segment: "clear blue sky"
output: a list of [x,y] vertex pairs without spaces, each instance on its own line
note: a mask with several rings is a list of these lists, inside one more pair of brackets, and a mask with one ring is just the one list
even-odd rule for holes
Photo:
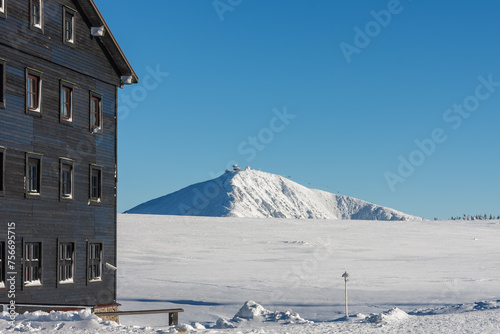
[[118,208],[121,212],[145,201],[212,178],[221,173],[232,163],[286,176],[306,186],[351,196],[430,219],[467,214],[500,214],[500,130],[500,2],[491,0],[469,1],[432,1],[416,0],[388,1],[308,0],[296,1],[226,0],[216,1],[150,0],[139,3],[129,0],[115,1],[95,0],[126,55],[142,81],[120,91]]

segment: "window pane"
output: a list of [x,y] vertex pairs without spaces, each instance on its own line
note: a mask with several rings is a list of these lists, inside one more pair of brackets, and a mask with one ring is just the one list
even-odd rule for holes
[[39,258],[39,249],[38,244],[33,244],[33,255],[32,259],[35,261],[37,261]]
[[89,256],[88,262],[89,260],[89,265],[88,269],[89,273],[88,275],[90,280],[100,279],[101,277],[102,264],[101,261],[102,245],[100,244],[90,244],[89,247],[89,252],[88,256]]
[[62,164],[61,171],[61,195],[65,197],[71,197],[72,195],[72,165]]
[[60,245],[60,251],[59,258],[60,256],[59,267],[59,281],[67,281],[73,279],[73,267],[74,247],[74,243],[65,243]]
[[27,89],[28,109],[33,110],[39,109],[38,108],[38,79],[36,76],[30,75],[28,77]]
[[25,268],[24,272],[25,278],[25,282],[28,283],[39,280],[41,277],[41,272],[40,267],[41,263],[40,258],[40,251],[41,243],[25,243],[25,260],[24,264]]
[[40,189],[39,188],[40,183],[39,182],[39,160],[30,158],[28,160],[27,191],[33,193],[38,193]]
[[65,16],[64,29],[65,40],[69,42],[73,42],[73,27],[74,17],[71,13],[67,12],[65,12]]
[[101,196],[101,171],[97,169],[92,169],[91,172],[91,193],[90,195],[92,200],[99,200]]
[[100,99],[95,97],[92,97],[91,102],[91,113],[90,118],[91,116],[91,126],[95,128],[99,128],[100,126]]
[[61,116],[62,118],[67,120],[71,118],[71,104],[72,92],[71,88],[67,87],[62,87],[61,92]]
[[40,0],[32,0],[32,24],[35,26],[40,26],[41,11],[40,10]]

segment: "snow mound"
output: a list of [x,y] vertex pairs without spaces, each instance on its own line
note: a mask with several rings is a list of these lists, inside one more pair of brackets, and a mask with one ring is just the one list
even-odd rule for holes
[[187,325],[183,326],[181,325],[176,328],[170,326],[160,330],[151,327],[129,326],[122,325],[112,321],[104,321],[89,310],[83,310],[79,311],[57,312],[53,311],[49,313],[41,311],[21,314],[16,315],[15,321],[12,321],[9,313],[4,311],[0,315],[0,333],[9,332],[29,332],[70,334],[77,333],[131,333],[172,334],[195,329],[191,326]]
[[[105,327],[119,327],[117,323],[109,321],[103,321],[89,310],[81,310],[83,311],[63,312],[50,312],[50,313],[39,311],[28,313],[18,314],[15,320],[15,324],[9,328],[12,330],[22,332],[27,332],[45,330],[60,330],[68,326],[74,328],[97,329]],[[10,316],[8,312],[3,312],[1,316],[1,320],[11,321]]]
[[239,310],[232,319],[228,320],[221,318],[218,319],[214,328],[222,329],[227,328],[238,328],[241,324],[251,322],[273,322],[283,324],[301,324],[312,323],[302,318],[298,315],[300,314],[289,311],[271,311],[266,309],[261,305],[249,299]]
[[412,315],[427,315],[448,314],[463,313],[467,312],[489,310],[496,309],[500,309],[500,299],[495,301],[480,301],[472,303],[460,304],[453,305],[436,308],[422,309],[417,310],[409,313]]
[[216,179],[192,185],[173,193],[141,204],[124,213],[143,214],[193,216],[264,218],[324,219],[388,220],[423,220],[421,218],[405,214],[398,211],[354,198],[305,187],[282,176],[253,170],[248,167],[243,170],[235,169],[228,171]]
[[393,309],[376,314],[372,314],[368,316],[365,318],[365,322],[380,324],[382,325],[391,323],[407,319],[409,316],[407,313],[397,307],[393,308]]

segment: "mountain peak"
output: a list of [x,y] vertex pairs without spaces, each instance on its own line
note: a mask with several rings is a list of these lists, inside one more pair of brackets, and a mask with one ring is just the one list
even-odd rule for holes
[[375,220],[422,220],[421,218],[405,214],[398,211],[354,198],[305,187],[283,176],[250,169],[249,167],[242,169],[235,165],[218,178],[189,186],[171,194],[146,202],[127,211],[124,213],[152,214],[224,217],[280,218],[313,219],[352,219]]

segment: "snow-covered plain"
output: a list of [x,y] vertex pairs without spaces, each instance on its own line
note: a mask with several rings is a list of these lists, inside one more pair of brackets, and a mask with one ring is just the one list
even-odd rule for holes
[[[324,333],[500,333],[500,221],[368,221],[220,218],[137,215],[119,215],[118,295],[123,309],[184,308],[185,312],[180,314],[181,330],[191,329],[204,333],[287,333],[291,334]],[[176,333],[174,329],[166,327],[166,315],[121,317],[122,325],[100,321],[91,315],[83,313],[71,315],[51,315],[55,320],[40,318],[19,319],[16,330],[64,333]],[[348,284],[351,321],[335,321],[344,315],[344,283],[341,275],[347,270],[351,276]],[[6,315],[0,323],[0,331],[7,331]],[[221,327],[238,327],[231,329],[214,328]],[[64,320],[73,317],[74,321]]]

